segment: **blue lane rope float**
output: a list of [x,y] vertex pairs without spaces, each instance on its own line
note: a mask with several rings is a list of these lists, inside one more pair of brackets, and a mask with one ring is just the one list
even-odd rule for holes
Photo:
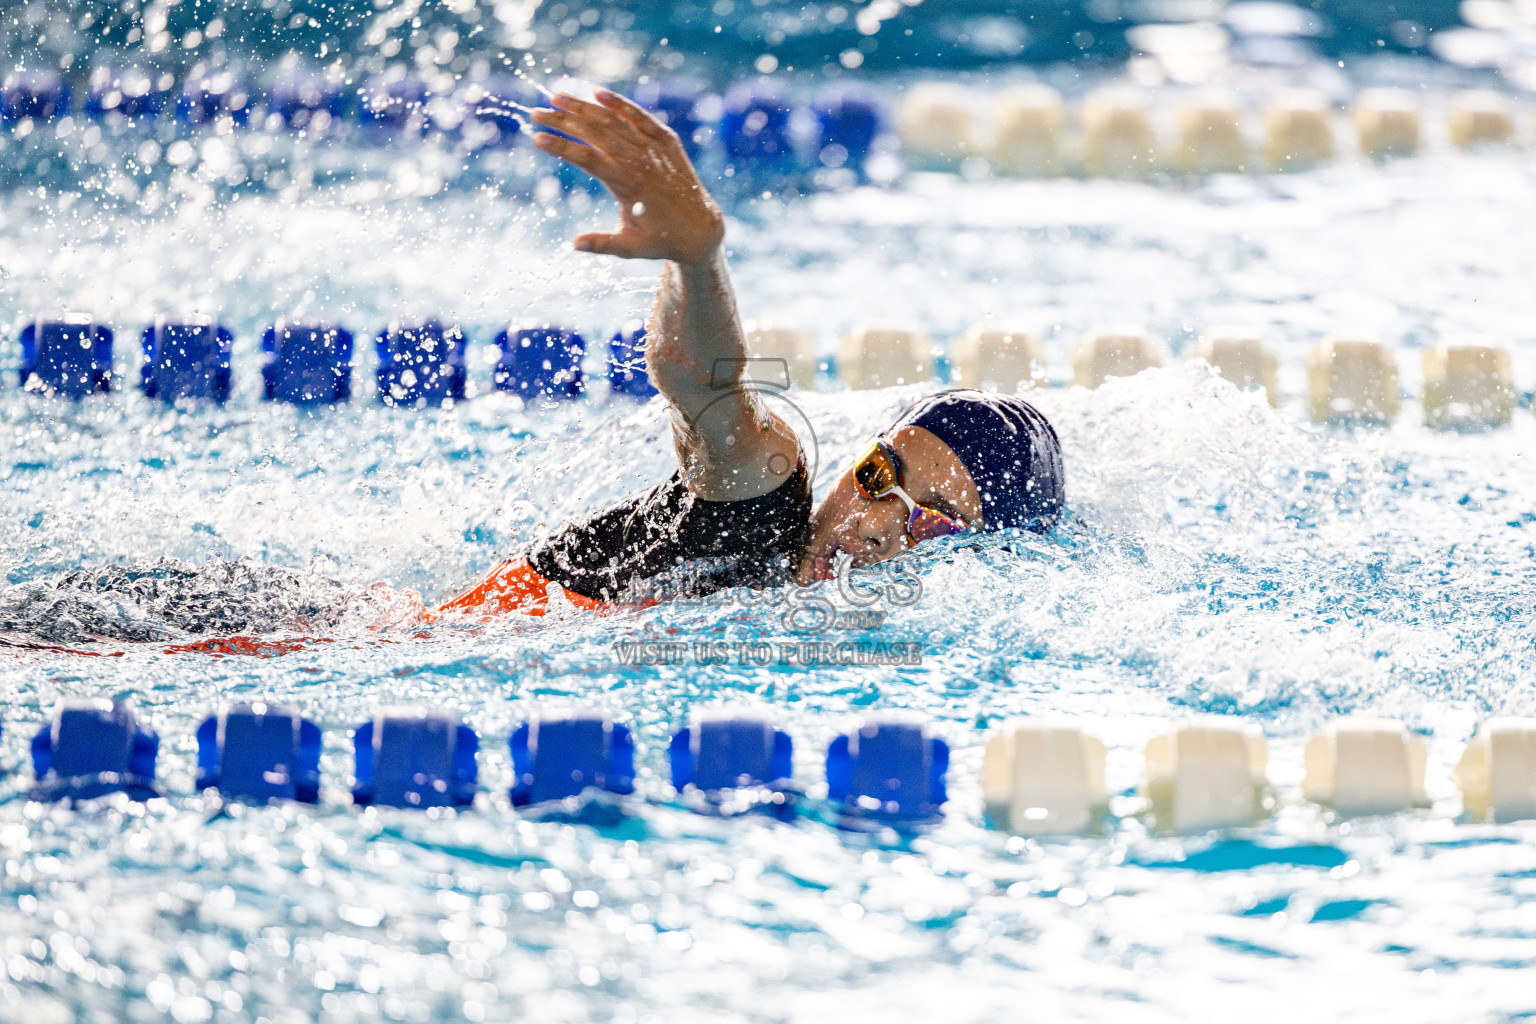
[[638,85],[634,90],[631,98],[666,124],[677,134],[690,158],[696,160],[710,140],[711,132],[702,108],[706,97],[706,90],[697,83],[686,81],[655,80]]
[[355,780],[353,799],[358,806],[372,805],[415,809],[471,806],[477,791],[477,766],[478,738],[473,729],[460,723],[456,714],[446,710],[413,706],[385,709],[374,718],[359,725],[354,732]]
[[155,120],[160,115],[164,102],[164,96],[153,71],[142,67],[128,66],[117,68],[98,68],[92,74],[84,106],[85,115],[95,120],[143,123]]
[[819,129],[816,161],[828,168],[847,168],[861,180],[866,180],[865,168],[883,124],[881,108],[872,93],[854,86],[826,92],[816,98],[811,107]]
[[165,795],[154,778],[159,739],[153,730],[139,721],[130,703],[102,698],[86,698],[63,701],[52,718],[33,738],[31,749],[36,784],[29,796],[34,801],[88,800],[114,793],[124,793],[137,801]]
[[495,343],[501,353],[493,371],[492,379],[495,388],[529,398],[573,399],[581,396],[585,387],[581,362],[587,345],[580,334],[554,325],[544,325],[503,330],[496,335]]
[[787,733],[775,730],[765,714],[731,708],[697,714],[691,724],[677,731],[668,747],[673,786],[691,808],[712,813],[734,813],[746,810],[765,809],[784,814],[792,813],[797,795],[792,780],[793,742]]
[[462,135],[465,121],[476,122],[479,137],[473,140],[479,144],[493,146],[511,146],[519,136],[532,130],[532,107],[524,100],[530,100],[534,90],[520,79],[502,76],[467,85],[456,95],[462,119],[459,126]]
[[351,332],[329,323],[291,323],[280,321],[264,332],[262,343],[265,360],[262,370],[264,397],[268,400],[300,405],[341,403],[349,400],[351,391],[354,339]]
[[383,404],[395,406],[439,405],[449,401],[459,402],[465,398],[467,341],[457,325],[447,326],[437,319],[409,323],[395,322],[379,333],[376,339],[378,397]]
[[42,320],[26,325],[20,335],[21,360],[18,376],[22,388],[73,398],[111,391],[113,378],[112,363],[113,332],[109,327],[95,323],[88,318],[71,317],[57,320]]
[[244,82],[229,70],[203,73],[187,79],[178,93],[176,103],[176,118],[183,123],[191,125],[211,124],[226,116],[233,125],[244,126],[248,123],[251,105],[251,92]]
[[227,401],[231,391],[233,335],[227,328],[217,323],[182,322],[158,320],[144,328],[141,338],[143,353],[141,388],[147,397],[169,403],[185,400],[202,400],[222,404]]
[[295,129],[307,129],[317,126],[317,115],[324,113],[330,123],[338,122],[346,111],[346,98],[340,87],[321,74],[299,73],[286,76],[274,83],[268,94],[268,116],[276,118],[279,124]]
[[509,793],[514,806],[521,807],[579,797],[590,788],[621,795],[633,793],[634,747],[629,728],[614,723],[600,711],[572,710],[543,713],[518,726],[509,739],[515,781]]
[[224,797],[260,802],[288,800],[312,804],[318,802],[320,778],[321,729],[303,717],[291,705],[256,703],[234,703],[202,721],[197,730],[198,754],[196,785],[199,790],[214,788]]
[[73,91],[70,83],[54,70],[37,71],[16,71],[7,75],[0,87],[0,123],[12,124],[21,120],[52,121],[70,114]]
[[432,97],[425,83],[414,77],[388,79],[381,76],[373,79],[357,90],[357,121],[365,128],[381,133],[382,138],[387,140],[390,135],[424,134],[430,126],[427,114],[428,105]]
[[797,161],[790,130],[793,107],[778,86],[770,80],[740,83],[726,93],[719,131],[731,172],[773,176],[787,174],[796,169]]
[[948,744],[930,735],[922,722],[903,717],[871,716],[849,733],[838,737],[829,745],[826,758],[827,797],[839,805],[839,825],[859,831],[883,827],[914,828],[934,824],[943,816],[942,806],[947,800],[945,780],[949,757]]

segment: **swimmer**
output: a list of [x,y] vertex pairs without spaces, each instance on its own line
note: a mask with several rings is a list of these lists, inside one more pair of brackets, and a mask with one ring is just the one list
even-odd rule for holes
[[950,389],[918,401],[874,440],[813,511],[807,465],[795,433],[739,381],[748,354],[723,249],[724,215],[702,184],[675,133],[639,106],[612,91],[598,90],[595,103],[558,93],[532,120],[562,134],[536,133],[534,144],[601,180],[618,202],[619,224],[614,232],[580,234],[573,247],[592,254],[666,261],[645,338],[647,372],[668,405],[679,468],[667,481],[595,514],[563,525],[439,608],[434,617],[463,620],[512,612],[543,616],[553,594],[578,609],[597,610],[734,587],[824,581],[843,560],[858,568],[881,562],[925,540],[967,532],[1017,528],[1044,533],[1058,521],[1063,503],[1063,471],[1058,437],[1042,415],[1021,398]]

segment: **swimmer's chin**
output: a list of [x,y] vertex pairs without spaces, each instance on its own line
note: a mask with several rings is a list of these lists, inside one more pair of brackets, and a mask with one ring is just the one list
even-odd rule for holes
[[796,573],[797,581],[801,586],[833,579],[837,556],[841,550],[840,545],[834,544],[821,552],[813,555],[808,553],[802,558]]

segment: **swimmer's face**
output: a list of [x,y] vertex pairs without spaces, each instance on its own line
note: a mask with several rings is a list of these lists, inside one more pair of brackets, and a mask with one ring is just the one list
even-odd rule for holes
[[[914,544],[907,530],[909,513],[904,502],[894,494],[873,501],[859,492],[851,465],[811,516],[811,537],[798,565],[797,578],[803,584],[831,578],[839,553],[849,554],[855,567],[868,566],[890,558]],[[915,501],[931,506],[972,527],[981,525],[982,511],[977,488],[967,469],[944,442],[923,427],[907,425],[883,436],[900,457],[904,487]]]

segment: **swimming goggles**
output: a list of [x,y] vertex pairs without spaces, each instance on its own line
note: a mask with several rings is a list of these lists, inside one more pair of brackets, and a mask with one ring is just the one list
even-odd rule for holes
[[854,465],[854,479],[858,490],[866,499],[877,500],[893,494],[905,502],[910,514],[906,530],[915,542],[959,534],[968,529],[965,523],[935,509],[917,502],[903,489],[901,464],[895,450],[877,437]]

